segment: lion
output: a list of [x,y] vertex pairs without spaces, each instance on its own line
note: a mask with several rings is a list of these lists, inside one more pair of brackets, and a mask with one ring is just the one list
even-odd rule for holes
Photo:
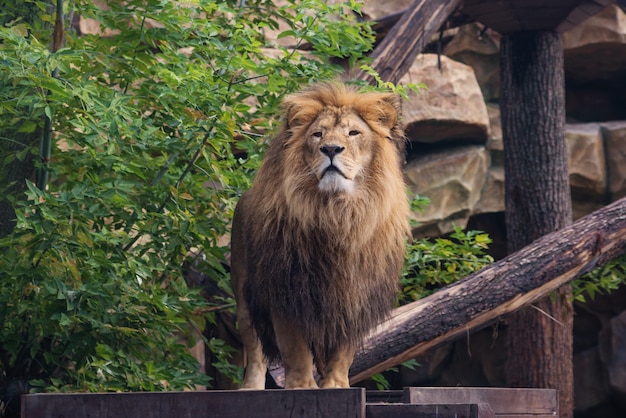
[[[356,351],[367,333],[388,315],[397,295],[399,276],[403,267],[406,242],[409,235],[409,207],[401,167],[404,160],[404,134],[400,122],[400,99],[395,93],[361,92],[340,82],[325,82],[286,97],[282,105],[284,116],[281,128],[269,147],[251,189],[244,193],[237,204],[233,220],[231,242],[231,277],[237,305],[237,319],[247,361],[243,389],[264,389],[267,362],[282,360],[285,370],[285,388],[349,387],[348,373]],[[317,383],[313,371],[314,364],[320,377]]]

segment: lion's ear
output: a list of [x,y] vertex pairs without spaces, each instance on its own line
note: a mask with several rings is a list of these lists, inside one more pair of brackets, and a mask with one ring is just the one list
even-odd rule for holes
[[309,124],[314,120],[321,108],[321,106],[319,102],[308,97],[301,93],[298,93],[286,96],[282,103],[282,107],[287,128],[290,129],[297,128],[301,126]]
[[401,101],[398,95],[390,93],[372,93],[371,100],[363,102],[360,112],[362,116],[367,120],[378,123],[392,130],[397,127],[399,124],[401,113]]
[[401,100],[400,96],[396,94],[389,93],[387,94],[383,94],[380,101],[380,112],[379,119],[380,123],[387,127],[391,129],[397,126],[401,117]]

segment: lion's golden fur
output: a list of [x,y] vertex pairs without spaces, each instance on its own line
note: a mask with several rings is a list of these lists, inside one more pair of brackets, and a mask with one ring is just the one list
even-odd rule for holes
[[[237,206],[233,227],[232,246],[233,282],[238,303],[247,305],[249,316],[268,360],[279,359],[281,354],[277,345],[273,317],[285,318],[291,330],[304,338],[317,363],[326,361],[334,349],[344,346],[357,347],[367,332],[387,315],[393,304],[403,263],[406,238],[409,234],[407,198],[401,168],[404,136],[399,121],[399,97],[386,93],[360,93],[340,83],[324,83],[287,97],[283,103],[284,121],[281,129],[271,143],[253,186],[242,198]],[[334,151],[339,170],[322,170]]]

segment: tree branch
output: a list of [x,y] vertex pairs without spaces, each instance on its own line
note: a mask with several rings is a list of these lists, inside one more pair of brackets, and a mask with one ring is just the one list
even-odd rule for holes
[[501,316],[526,306],[550,293],[564,284],[626,253],[626,197],[589,215],[567,227],[543,237],[502,260],[451,285],[426,298],[401,307],[394,310],[389,320],[379,326],[365,341],[352,366],[351,373],[351,383],[357,382],[412,358],[439,344],[464,335],[469,331],[487,326]]
[[[415,0],[372,53],[373,62],[371,66],[378,72],[382,80],[397,83],[408,70],[417,56],[424,48],[429,39],[439,30],[452,14],[461,4],[462,0]],[[360,79],[370,79],[367,74],[361,73]]]

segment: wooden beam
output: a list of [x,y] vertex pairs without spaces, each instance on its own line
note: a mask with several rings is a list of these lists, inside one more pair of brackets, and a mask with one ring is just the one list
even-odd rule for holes
[[461,404],[487,404],[496,416],[519,417],[523,416],[534,417],[559,417],[557,390],[553,389],[501,388],[467,387],[408,387],[403,390],[403,400],[405,404],[442,404],[453,400]]
[[490,408],[488,404],[460,404],[455,402],[454,404],[433,404],[421,405],[399,404],[370,404],[366,405],[366,418],[395,418],[399,417],[422,418],[456,418],[460,417],[473,418],[495,418],[496,416]]
[[[410,68],[418,54],[422,52],[427,42],[442,26],[461,4],[462,0],[415,0],[372,53],[373,62],[372,66],[379,74],[383,80],[397,83]],[[361,74],[361,79],[368,79],[369,75]]]
[[366,339],[351,368],[351,383],[357,382],[412,358],[441,343],[451,340],[496,321],[499,317],[528,305],[570,281],[619,256],[626,253],[626,197],[588,215],[570,226],[545,236],[500,261],[449,286],[428,297],[394,310],[389,320],[382,324]]
[[88,417],[93,418],[128,417],[165,418],[195,418],[202,417],[223,418],[241,417],[282,418],[365,417],[365,389],[359,388],[335,389],[260,391],[208,391],[186,392],[145,392],[123,393],[57,393],[22,395],[22,418]]

